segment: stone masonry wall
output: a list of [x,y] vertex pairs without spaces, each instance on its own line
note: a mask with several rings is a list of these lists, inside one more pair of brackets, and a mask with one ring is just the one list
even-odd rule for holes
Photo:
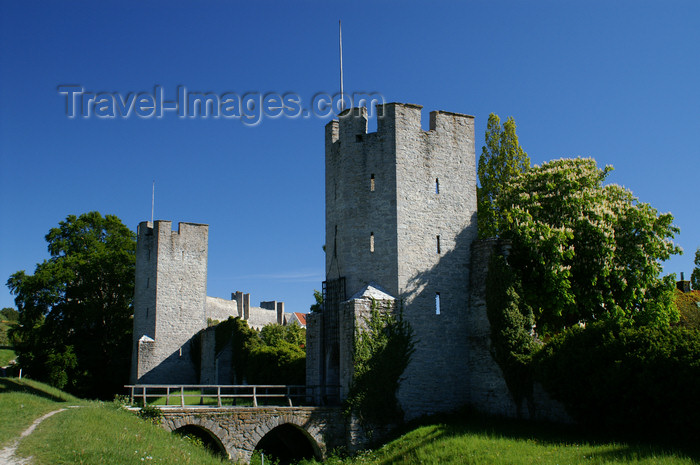
[[[366,110],[351,109],[326,126],[326,262],[327,280],[345,276],[348,295],[353,295],[370,282],[376,282],[390,294],[402,299],[404,316],[416,332],[416,350],[399,391],[399,399],[409,418],[424,414],[448,410],[467,402],[469,398],[465,383],[467,351],[466,335],[470,245],[476,234],[476,177],[473,117],[445,112],[431,112],[430,131],[421,129],[421,106],[392,103],[379,106],[378,132],[367,134]],[[436,293],[440,294],[440,315],[436,314]]]
[[215,349],[216,339],[215,327],[208,327],[200,333],[201,341],[201,361],[200,368],[199,383],[204,384],[218,384],[217,358]]
[[[395,105],[384,109],[389,112],[383,121],[395,121],[397,200],[399,270],[398,279],[404,314],[415,332],[416,350],[404,375],[406,379],[400,386],[399,399],[409,418],[428,413],[451,410],[469,401],[467,386],[467,324],[470,245],[476,237],[476,176],[473,116],[434,111],[430,115],[430,131],[421,130],[421,106]],[[437,300],[439,293],[439,315]],[[380,131],[384,123],[380,121]]]
[[[152,340],[155,336],[156,282],[156,273],[157,269],[155,265],[156,256],[155,237],[153,233],[153,226],[151,222],[143,222],[138,225],[137,232],[137,244],[135,274],[134,317],[132,356],[130,383],[137,383],[141,376],[139,368],[143,370],[156,364],[156,362],[148,362],[144,358],[151,358],[147,354],[153,352],[152,345],[144,346],[143,350],[139,350],[139,340],[144,336]],[[140,364],[139,357],[144,359]]]
[[[353,295],[372,281],[377,282],[392,295],[397,295],[396,202],[396,177],[393,134],[379,132],[367,134],[367,112],[364,108],[348,110],[340,116],[340,121],[331,121],[326,127],[326,276],[327,280],[344,276],[346,280],[346,295]],[[374,251],[370,250],[372,239],[374,243]]]
[[148,357],[138,357],[135,381],[139,383],[196,383],[199,377],[191,356],[191,338],[200,330],[206,327],[206,294],[208,226],[190,223],[179,223],[178,232],[173,232],[170,221],[156,221],[154,225],[144,222],[139,225],[139,237],[153,236],[137,247],[135,295],[135,347],[138,355],[138,340],[144,335],[154,340],[148,353]]
[[221,322],[225,321],[230,317],[237,317],[239,313],[237,302],[234,300],[228,300],[220,298],[206,296],[206,318],[209,319]]
[[497,240],[481,240],[474,242],[472,248],[472,259],[470,283],[471,292],[468,319],[469,331],[468,335],[469,353],[467,364],[470,375],[469,379],[470,403],[478,409],[490,413],[512,417],[517,414],[517,409],[510,395],[501,370],[492,355],[490,332],[491,331],[486,309],[485,292],[489,261],[492,254],[497,251],[499,244]]
[[[321,379],[321,372],[322,354],[321,339],[322,313],[309,313],[306,319],[307,323],[306,330],[306,386],[319,386],[322,384]],[[320,392],[314,392],[315,399],[315,403],[319,404],[320,398]]]
[[295,425],[308,436],[320,458],[325,458],[327,452],[341,446],[345,446],[345,434],[346,422],[339,408],[297,407],[278,407],[244,408],[240,407],[228,409],[207,409],[187,410],[171,409],[163,410],[163,427],[171,432],[188,425],[196,425],[209,431],[217,437],[229,454],[231,459],[243,462],[248,462],[256,446],[264,436],[278,426],[286,424]]

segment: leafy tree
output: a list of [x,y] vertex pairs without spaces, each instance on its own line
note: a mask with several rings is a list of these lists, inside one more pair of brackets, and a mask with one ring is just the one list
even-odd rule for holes
[[260,332],[260,337],[263,343],[269,346],[276,346],[283,342],[289,343],[301,348],[304,347],[306,340],[306,334],[305,330],[296,324],[289,325],[269,324],[263,327]]
[[598,320],[626,321],[641,324],[667,325],[679,318],[673,300],[674,281],[672,276],[660,278],[661,267],[660,262],[681,251],[670,239],[679,231],[672,223],[672,214],[660,214],[648,204],[639,202],[628,189],[612,184],[603,186],[603,182],[612,168],[599,169],[594,160],[578,158],[555,160],[517,175],[509,184],[509,189],[498,199],[503,216],[500,228],[514,245],[508,263],[519,272],[523,287],[524,300],[534,311],[539,334],[548,334],[579,323],[589,323]]
[[245,384],[248,371],[251,364],[250,357],[250,353],[261,343],[258,331],[249,327],[246,321],[236,317],[229,317],[227,320],[220,323],[215,326],[215,349],[218,354],[226,345],[230,340],[232,347],[232,360],[233,384]]
[[305,330],[297,325],[286,325],[271,324],[264,326],[260,332],[249,327],[247,322],[237,317],[231,317],[215,326],[216,341],[216,352],[221,351],[230,341],[232,346],[232,364],[234,380],[234,384],[250,383],[255,384],[305,384],[305,364],[306,358],[305,347],[306,335]]
[[700,248],[698,248],[695,254],[694,261],[695,267],[691,275],[691,285],[694,290],[700,290]]
[[320,291],[316,290],[314,290],[314,295],[315,303],[310,306],[310,311],[313,312],[318,312],[322,311],[323,307],[323,295]]
[[19,315],[19,324],[13,329],[11,334],[21,365],[30,376],[84,396],[110,397],[121,389],[128,379],[131,350],[135,255],[135,235],[116,216],[108,215],[103,217],[96,211],[77,216],[71,215],[56,228],[52,228],[46,236],[50,258],[37,265],[33,276],[19,271],[10,276],[7,284],[14,296]]
[[16,309],[10,307],[6,307],[1,310],[0,311],[0,318],[1,320],[13,323],[18,321],[19,317],[19,314]]
[[18,318],[18,312],[13,308],[7,307],[0,310],[0,346],[6,346],[10,344],[10,340],[8,335],[9,329],[13,326],[17,324]]
[[505,191],[510,180],[515,176],[527,170],[531,164],[528,156],[519,145],[514,118],[509,117],[501,128],[500,119],[496,114],[491,113],[488,120],[485,141],[486,145],[482,147],[482,153],[479,159],[478,172],[480,187],[477,188],[477,204],[478,210],[477,221],[480,238],[496,237],[500,235],[500,224],[504,214],[498,199]]
[[304,348],[280,338],[273,345],[263,344],[258,345],[250,352],[250,363],[247,377],[249,382],[255,384],[280,384],[303,385],[305,381],[306,354]]

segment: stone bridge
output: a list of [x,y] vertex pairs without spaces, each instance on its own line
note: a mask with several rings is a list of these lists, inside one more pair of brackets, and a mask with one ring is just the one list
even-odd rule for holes
[[281,406],[259,407],[221,407],[215,408],[191,406],[192,407],[161,407],[163,418],[162,426],[169,431],[178,431],[202,438],[204,442],[216,446],[232,460],[247,463],[256,449],[262,449],[273,452],[276,456],[294,459],[315,457],[320,460],[326,456],[326,452],[336,447],[345,445],[346,431],[346,421],[339,407],[285,407]]

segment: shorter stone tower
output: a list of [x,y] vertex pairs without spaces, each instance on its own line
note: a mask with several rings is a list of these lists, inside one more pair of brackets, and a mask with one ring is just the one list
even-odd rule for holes
[[178,231],[173,231],[171,221],[140,222],[137,232],[138,239],[137,244],[134,307],[134,322],[131,384],[178,383],[196,384],[199,376],[191,354],[191,338],[206,326],[206,302],[208,225],[179,222]]

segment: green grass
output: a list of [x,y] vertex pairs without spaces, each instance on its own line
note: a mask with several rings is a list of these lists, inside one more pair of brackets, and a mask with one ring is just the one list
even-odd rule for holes
[[530,464],[557,465],[578,464],[657,464],[666,465],[693,464],[697,455],[657,446],[587,439],[565,427],[555,427],[479,417],[470,420],[458,419],[421,426],[376,450],[361,453],[354,457],[342,459],[332,458],[325,463],[332,465],[385,464]]
[[134,414],[112,407],[93,403],[88,406],[63,412],[44,421],[33,433],[21,442],[17,452],[21,456],[33,456],[33,465],[88,464],[122,465],[131,464],[187,464],[210,465],[226,463],[185,439],[175,436],[161,428],[139,419]]
[[16,356],[14,350],[7,348],[0,348],[0,367],[4,367],[8,365],[10,361],[14,360]]
[[0,378],[0,418],[4,419],[0,423],[0,446],[6,445],[21,434],[37,418],[50,411],[70,405],[80,404],[80,400],[54,388],[26,379],[21,380],[14,378]]
[[32,434],[22,440],[16,453],[21,457],[33,456],[32,465],[90,464],[120,465],[125,464],[169,464],[218,465],[225,463],[191,441],[169,433],[163,429],[139,418],[135,415],[119,408],[115,405],[81,400],[52,387],[26,379],[0,378],[0,446],[6,445],[16,439],[36,419],[49,412],[75,405],[80,408],[70,408],[43,421]]

